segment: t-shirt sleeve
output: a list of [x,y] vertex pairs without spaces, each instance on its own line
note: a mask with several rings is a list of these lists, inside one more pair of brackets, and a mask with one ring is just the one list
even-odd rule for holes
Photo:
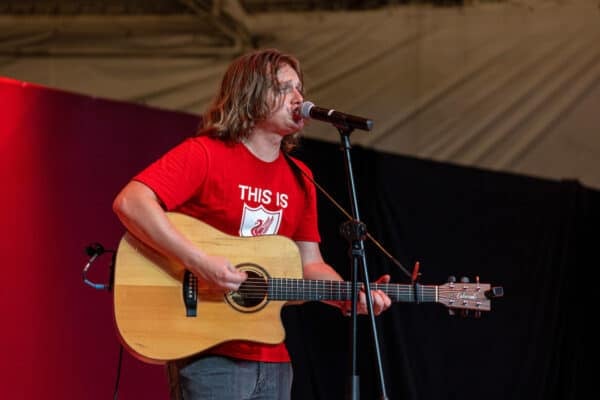
[[200,187],[206,176],[208,161],[208,154],[204,145],[196,138],[189,138],[170,150],[139,173],[133,179],[143,183],[152,189],[168,210],[173,210],[190,198]]

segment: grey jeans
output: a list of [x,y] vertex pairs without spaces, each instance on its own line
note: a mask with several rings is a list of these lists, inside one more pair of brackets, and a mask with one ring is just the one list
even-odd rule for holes
[[203,356],[192,361],[188,360],[168,363],[167,368],[169,379],[171,400],[289,400],[291,396],[291,388],[293,376],[291,363],[270,363],[232,359],[220,356]]

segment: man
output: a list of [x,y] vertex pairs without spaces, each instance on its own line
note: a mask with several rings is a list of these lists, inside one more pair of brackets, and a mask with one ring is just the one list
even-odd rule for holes
[[[184,141],[132,179],[115,198],[113,208],[128,231],[151,247],[184,266],[202,281],[224,292],[236,291],[247,278],[246,273],[235,268],[227,258],[206,253],[187,238],[170,222],[164,211],[177,211],[194,217],[230,235],[248,236],[276,234],[288,237],[296,242],[301,257],[304,279],[341,280],[340,275],[323,260],[319,247],[315,186],[305,177],[313,175],[307,166],[286,154],[295,146],[304,122],[300,114],[303,97],[302,73],[297,59],[273,49],[265,49],[244,55],[233,61],[225,73],[218,93],[203,117],[203,127],[197,136]],[[278,400],[290,398],[293,371],[285,344],[271,345],[238,341],[231,341],[214,347],[195,357],[170,363],[169,367],[172,395],[176,399],[267,399]],[[389,308],[391,301],[383,291],[372,290],[373,310],[376,315]],[[358,313],[367,314],[365,294],[360,292]],[[326,302],[347,312],[350,302]],[[389,275],[384,275],[377,282],[389,282]]]

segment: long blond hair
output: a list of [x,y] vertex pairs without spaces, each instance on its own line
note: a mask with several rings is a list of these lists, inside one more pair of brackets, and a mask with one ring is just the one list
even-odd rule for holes
[[[301,83],[303,83],[303,77],[299,62],[294,56],[283,53],[275,49],[262,49],[240,56],[231,63],[224,74],[220,87],[215,97],[203,116],[203,127],[199,134],[207,134],[230,143],[238,142],[248,137],[256,123],[269,117],[271,112],[283,99],[280,89],[280,84],[277,78],[277,72],[282,65],[286,64],[293,68],[298,75]],[[282,150],[289,152],[298,144],[299,134],[285,136],[282,142]],[[275,96],[268,96],[270,88]]]

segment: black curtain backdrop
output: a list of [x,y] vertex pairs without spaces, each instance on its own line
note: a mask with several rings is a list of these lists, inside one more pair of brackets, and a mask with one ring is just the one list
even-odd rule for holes
[[[419,260],[422,284],[444,284],[450,275],[475,279],[504,288],[505,297],[492,300],[492,310],[479,318],[454,316],[441,304],[397,304],[377,319],[387,393],[390,399],[577,399],[591,382],[588,368],[592,343],[590,337],[592,299],[590,285],[593,272],[592,253],[597,242],[595,231],[599,225],[599,192],[585,188],[575,181],[557,182],[463,167],[380,153],[354,146],[351,152],[361,218],[372,235],[410,271]],[[284,320],[289,329],[288,341],[296,368],[294,399],[344,399],[350,371],[349,320],[323,305],[313,304],[285,310]],[[311,165],[317,179],[348,211],[349,197],[341,145],[307,141],[296,155]],[[346,279],[350,279],[351,265],[348,242],[339,235],[339,226],[346,219],[321,195],[319,206],[324,255]],[[359,329],[359,370],[362,400],[381,398],[369,320],[360,316]],[[384,273],[391,273],[394,282],[407,283],[411,280],[372,244],[366,242],[367,262],[371,281]]]

